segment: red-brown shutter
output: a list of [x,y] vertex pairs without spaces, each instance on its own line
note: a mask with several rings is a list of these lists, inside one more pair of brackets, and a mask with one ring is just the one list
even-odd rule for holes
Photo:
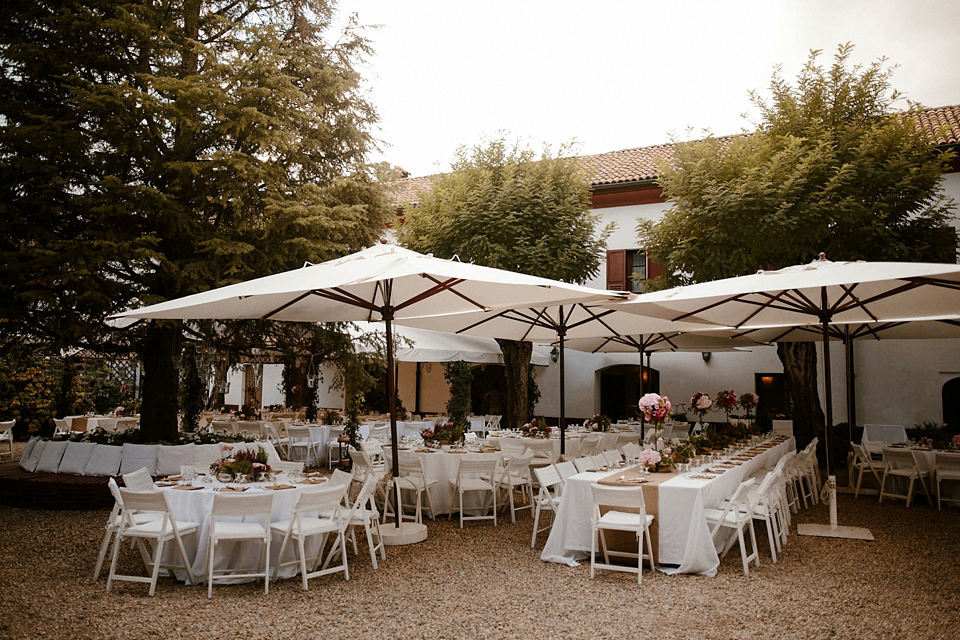
[[606,289],[620,291],[629,290],[627,279],[627,250],[607,250],[606,275]]
[[647,278],[650,279],[655,278],[661,275],[665,272],[665,268],[660,264],[652,260],[647,253]]

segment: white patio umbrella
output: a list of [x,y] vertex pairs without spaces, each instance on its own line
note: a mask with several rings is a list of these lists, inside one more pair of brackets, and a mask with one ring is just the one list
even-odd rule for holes
[[[697,332],[678,332],[674,331],[639,335],[620,335],[591,338],[576,338],[566,341],[566,347],[592,353],[623,353],[636,352],[640,353],[641,369],[645,353],[648,357],[652,352],[665,351],[703,352],[747,350],[751,347],[766,346],[765,344],[747,337],[736,337],[729,333]],[[645,394],[642,374],[640,380],[640,396]],[[645,423],[641,413],[641,424]]]
[[[855,394],[853,353],[855,341],[902,339],[953,339],[960,338],[960,315],[918,319],[913,318],[867,323],[832,324],[827,328],[830,340],[840,341],[844,345],[847,400],[847,420],[849,428],[848,438],[852,441],[852,430],[855,423]],[[762,342],[810,342],[822,340],[822,327],[813,325],[738,329],[730,332],[730,336],[750,338]]]
[[[829,435],[833,423],[830,373],[829,326],[836,323],[874,322],[911,316],[916,318],[937,317],[954,313],[960,306],[960,264],[869,262],[830,262],[822,253],[819,259],[807,264],[644,294],[616,305],[618,309],[643,313],[648,305],[660,311],[667,309],[673,310],[673,318],[681,321],[696,317],[739,329],[775,325],[820,324],[824,356],[826,419],[825,445],[828,476],[830,472]],[[835,529],[835,496],[831,505],[831,528]]]
[[[311,322],[367,320],[382,320],[386,327],[388,367],[387,381],[391,420],[393,474],[397,473],[398,459],[395,410],[396,382],[394,378],[392,321],[397,318],[478,309],[498,309],[527,304],[546,304],[570,301],[597,301],[611,298],[607,292],[537,277],[428,256],[393,245],[380,244],[347,256],[319,264],[308,264],[300,268],[117,314],[116,318],[195,319],[258,319]],[[412,523],[405,523],[412,532],[395,536],[398,542],[414,542],[426,538],[425,527],[421,530]],[[403,528],[397,517],[397,529]]]
[[[654,316],[641,316],[631,313],[622,313],[614,309],[577,303],[573,304],[532,305],[509,309],[448,314],[402,320],[403,324],[436,330],[450,331],[459,334],[486,336],[519,341],[546,342],[557,342],[560,378],[559,395],[559,425],[561,436],[561,454],[565,453],[565,343],[567,339],[604,337],[644,333],[654,333],[690,328],[716,327],[709,322],[697,319],[684,322],[678,322]],[[614,292],[606,292],[612,300]],[[651,308],[650,313],[657,314],[656,310]]]

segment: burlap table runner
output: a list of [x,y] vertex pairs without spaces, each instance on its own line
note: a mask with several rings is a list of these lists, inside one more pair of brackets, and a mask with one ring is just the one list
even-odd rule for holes
[[[677,472],[654,472],[644,475],[640,467],[632,467],[615,471],[599,480],[598,484],[617,487],[631,487],[642,486],[646,513],[654,516],[654,520],[650,528],[652,552],[655,565],[659,549],[658,530],[659,501],[658,497],[659,485],[676,476]],[[636,551],[637,543],[635,536],[626,532],[606,531],[608,547],[612,549]],[[645,478],[645,482],[639,482]]]

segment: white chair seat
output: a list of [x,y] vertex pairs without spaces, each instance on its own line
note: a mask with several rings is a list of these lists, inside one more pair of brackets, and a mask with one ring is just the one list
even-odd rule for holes
[[654,522],[654,516],[650,515],[640,516],[640,514],[616,511],[608,511],[599,518],[598,522],[602,527],[607,529],[628,530],[633,530],[640,526],[645,522],[647,527]]

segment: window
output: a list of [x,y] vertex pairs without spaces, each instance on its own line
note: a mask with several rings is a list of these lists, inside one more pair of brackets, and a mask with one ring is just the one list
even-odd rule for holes
[[622,249],[620,250],[608,250],[607,255],[607,288],[611,290],[624,290],[638,293],[643,291],[643,281],[657,276],[663,273],[662,266],[651,260],[644,251],[636,249]]

